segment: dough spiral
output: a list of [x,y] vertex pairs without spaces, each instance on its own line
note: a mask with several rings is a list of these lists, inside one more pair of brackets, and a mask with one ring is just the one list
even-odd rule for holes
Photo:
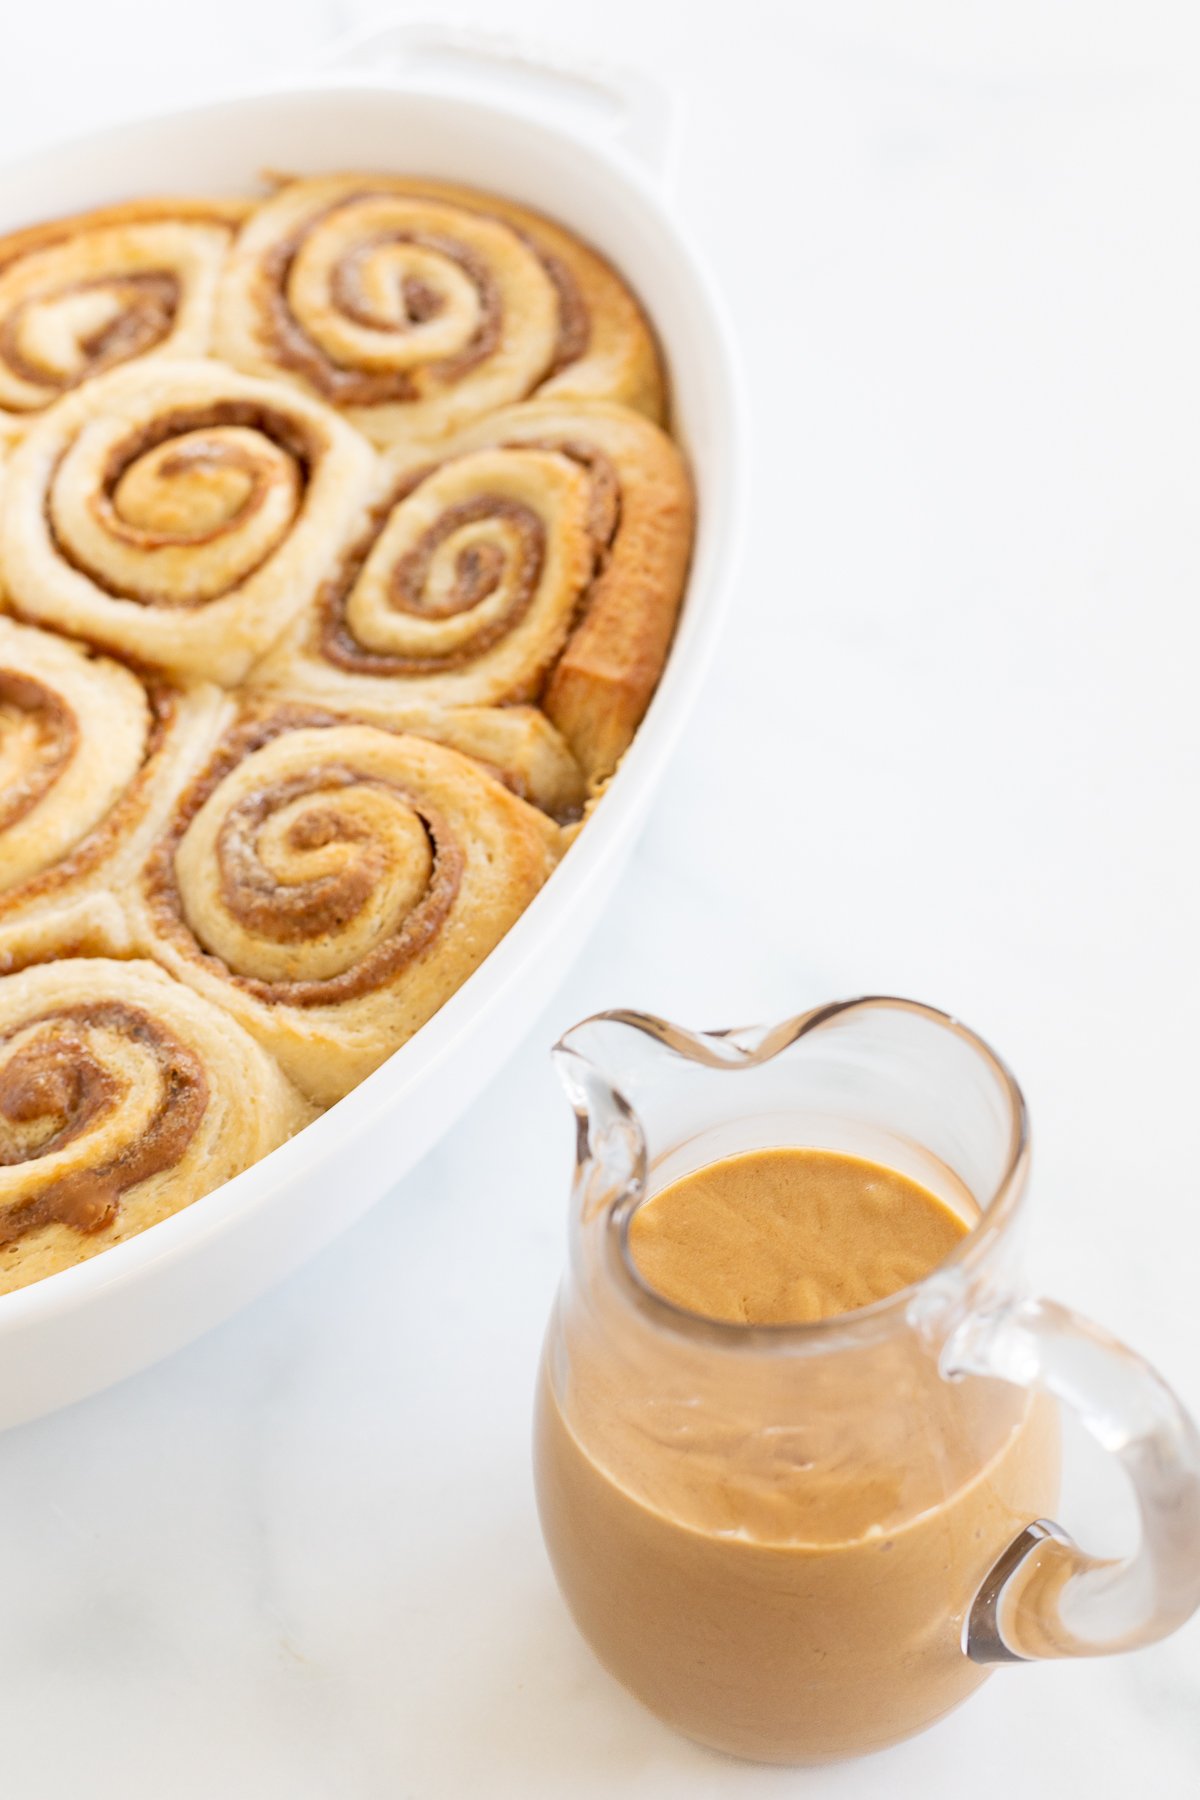
[[0,1294],[91,1256],[167,1217],[247,1167],[306,1123],[313,1115],[266,1053],[221,1011],[150,963],[100,958],[69,958],[24,969],[0,979]]
[[246,201],[153,200],[112,207],[32,227],[0,238],[0,414],[23,422],[86,380],[120,363],[154,354],[202,355],[210,349],[218,281],[236,230],[248,209]]
[[632,738],[662,672],[683,590],[691,544],[693,499],[685,466],[671,441],[647,419],[602,402],[535,402],[502,411],[460,435],[431,461],[395,457],[369,523],[306,612],[254,674],[256,684],[299,690],[346,709],[417,702],[444,707],[538,701],[588,777],[596,782],[609,775]]
[[151,853],[134,897],[134,942],[228,1011],[269,1048],[301,1090],[328,1105],[371,1071],[428,1019],[499,941],[549,875],[561,850],[561,834],[548,818],[513,795],[477,763],[440,743],[285,706],[237,724],[178,803],[167,831]]
[[47,413],[14,451],[5,470],[0,505],[0,561],[12,603],[20,615],[154,668],[231,684],[239,682],[320,584],[359,512],[376,464],[369,446],[332,411],[278,384],[261,382],[209,362],[150,359],[93,380]]
[[343,410],[380,444],[436,440],[487,412],[539,392],[608,398],[660,418],[664,383],[654,338],[637,302],[607,263],[563,228],[512,201],[448,184],[363,173],[291,181],[255,212],[238,239],[222,281],[216,336],[218,353],[236,366],[289,380]]
[[[517,796],[535,806],[560,823],[578,820],[588,795],[584,775],[561,734],[535,705],[445,707],[396,699],[384,691],[336,716],[440,742],[483,765]],[[264,697],[327,711],[319,697],[298,689]]]
[[144,683],[128,668],[43,631],[0,617],[0,922],[57,907],[84,894],[117,889],[139,865],[176,788],[219,731],[227,704],[217,689],[199,683],[183,690],[160,682]]

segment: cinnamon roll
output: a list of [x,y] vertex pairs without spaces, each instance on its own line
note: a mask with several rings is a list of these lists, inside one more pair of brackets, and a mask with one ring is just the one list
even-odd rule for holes
[[[434,705],[395,702],[383,694],[340,716],[444,743],[481,763],[513,792],[562,823],[579,817],[587,797],[584,774],[558,731],[538,708],[524,705],[439,707]],[[321,708],[320,696],[297,689],[273,697],[280,701]]]
[[147,200],[57,220],[0,237],[0,419],[26,420],[84,381],[122,362],[154,354],[203,355],[210,349],[218,280],[235,232],[249,206],[242,200]]
[[217,1008],[149,962],[78,958],[40,964],[0,978],[0,1293],[8,1292],[94,1255],[173,1214],[250,1165],[314,1116],[261,1046]]
[[0,491],[0,565],[12,606],[20,615],[157,670],[235,684],[314,594],[357,520],[375,470],[375,456],[363,439],[331,410],[279,384],[260,381],[205,361],[143,360],[90,381],[46,413],[10,455]]
[[644,417],[604,402],[537,401],[499,412],[461,433],[432,459],[398,454],[388,460],[385,484],[366,527],[302,616],[255,673],[256,684],[301,690],[347,710],[417,702],[442,707],[538,702],[592,783],[606,779],[627,747],[655,689],[670,644],[690,556],[694,505],[686,466],[672,441]]
[[202,683],[182,689],[159,682],[145,683],[128,668],[43,631],[0,617],[0,923],[57,908],[86,894],[119,889],[141,863],[179,786],[220,734],[228,705],[220,690]]
[[499,941],[546,879],[560,854],[561,834],[551,820],[513,794],[476,762],[443,744],[290,706],[245,718],[227,734],[208,764],[181,797],[133,892],[135,942],[240,1022],[270,1050],[299,1088],[319,1104],[330,1104],[378,1065],[432,1015]]
[[254,373],[283,378],[341,409],[380,444],[435,441],[495,408],[541,393],[611,399],[659,418],[664,404],[662,369],[652,333],[637,301],[604,259],[561,226],[509,200],[448,184],[375,174],[350,174],[289,182],[255,212],[241,232],[222,277],[216,332],[217,354]]

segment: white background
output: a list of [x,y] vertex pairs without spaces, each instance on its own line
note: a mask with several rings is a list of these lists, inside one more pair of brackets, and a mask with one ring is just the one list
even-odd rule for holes
[[[678,1742],[599,1672],[560,1607],[536,1532],[527,1462],[528,1407],[538,1344],[561,1256],[572,1133],[544,1051],[560,1028],[597,1006],[631,1002],[701,1026],[775,1016],[857,990],[905,991],[954,1009],[994,1040],[1023,1076],[1036,1118],[1035,1280],[1135,1341],[1200,1410],[1197,919],[1200,398],[1200,49],[1191,5],[1010,0],[1009,5],[515,0],[479,15],[651,69],[686,102],[678,203],[720,274],[741,338],[754,427],[753,513],[732,630],[628,878],[562,996],[458,1131],[355,1231],[280,1292],[188,1352],[113,1393],[0,1440],[0,1781],[6,1800],[587,1800],[798,1795],[1050,1800],[1066,1792],[1186,1800],[1200,1788],[1200,1622],[1163,1646],[1120,1662],[1002,1671],[968,1707],[923,1739],[869,1761],[811,1775],[740,1767]],[[5,17],[4,155],[102,119],[216,91],[298,60],[374,7],[300,0],[207,0],[195,8],[44,0]],[[1102,1547],[1120,1547],[1127,1519],[1097,1460],[1076,1450],[1066,1518]]]

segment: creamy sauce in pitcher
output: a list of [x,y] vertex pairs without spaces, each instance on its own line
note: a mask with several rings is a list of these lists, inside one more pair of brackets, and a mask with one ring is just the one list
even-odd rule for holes
[[748,1324],[810,1323],[868,1305],[926,1277],[968,1231],[968,1222],[929,1190],[893,1169],[846,1154],[802,1148],[778,1148],[745,1153],[701,1168],[671,1184],[640,1207],[631,1222],[629,1244],[634,1263],[650,1285],[678,1305],[713,1318]]
[[[1056,1409],[997,1383],[941,1381],[934,1358],[904,1326],[891,1339],[812,1358],[684,1349],[645,1335],[627,1359],[602,1333],[573,1342],[569,1368],[543,1375],[536,1440],[539,1505],[548,1546],[565,1595],[582,1630],[608,1668],[659,1715],[687,1734],[739,1755],[771,1761],[819,1761],[878,1748],[927,1725],[970,1693],[986,1675],[961,1652],[962,1620],[984,1575],[1013,1536],[1057,1499],[1058,1449]],[[630,1222],[628,1253],[644,1281],[676,1306],[747,1326],[813,1323],[871,1304],[928,1275],[963,1238],[970,1221],[898,1171],[836,1152],[786,1148],[757,1151],[698,1169],[645,1200]]]

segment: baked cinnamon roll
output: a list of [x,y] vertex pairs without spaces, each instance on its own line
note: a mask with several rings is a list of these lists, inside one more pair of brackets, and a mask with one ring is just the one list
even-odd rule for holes
[[0,617],[0,927],[17,915],[24,919],[101,891],[116,892],[139,867],[180,785],[219,735],[229,704],[219,690],[204,683],[182,688],[142,680],[128,668],[43,631]]
[[[478,762],[520,798],[539,808],[561,824],[578,818],[588,797],[584,774],[561,735],[540,710],[530,705],[447,707],[395,700],[383,693],[340,716],[443,743]],[[274,701],[327,711],[316,695],[297,690],[267,696]]]
[[11,604],[20,615],[156,670],[236,684],[316,591],[358,520],[376,462],[368,444],[331,410],[279,384],[259,381],[207,361],[144,360],[89,382],[47,412],[9,456],[0,485],[0,566]]
[[180,1210],[250,1165],[304,1125],[313,1115],[262,1047],[217,1008],[149,962],[72,957],[0,977],[0,1295],[96,1254]]
[[656,426],[635,413],[601,402],[535,402],[501,411],[459,435],[431,459],[395,454],[367,526],[341,559],[313,604],[254,673],[255,684],[304,692],[347,710],[415,703],[444,707],[534,702],[542,707],[593,784],[611,774],[645,712],[666,658],[683,589],[692,541],[693,503],[687,470],[676,447]]
[[659,419],[663,410],[663,377],[654,338],[638,303],[606,261],[559,225],[509,200],[453,185],[375,174],[350,174],[289,182],[255,212],[238,238],[222,279],[216,334],[217,353],[239,368],[289,381],[338,408],[380,444],[435,441],[485,413],[536,394],[612,399]]
[[26,421],[82,382],[118,364],[154,354],[185,356],[206,354],[210,349],[218,279],[236,229],[249,210],[247,201],[166,199],[134,202],[30,227],[0,238],[0,420]]
[[439,743],[289,706],[241,720],[181,798],[133,893],[135,943],[242,1023],[271,1051],[299,1088],[319,1104],[330,1104],[381,1063],[442,1005],[503,936],[547,878],[561,852],[561,834],[553,821],[515,796],[475,761]]

